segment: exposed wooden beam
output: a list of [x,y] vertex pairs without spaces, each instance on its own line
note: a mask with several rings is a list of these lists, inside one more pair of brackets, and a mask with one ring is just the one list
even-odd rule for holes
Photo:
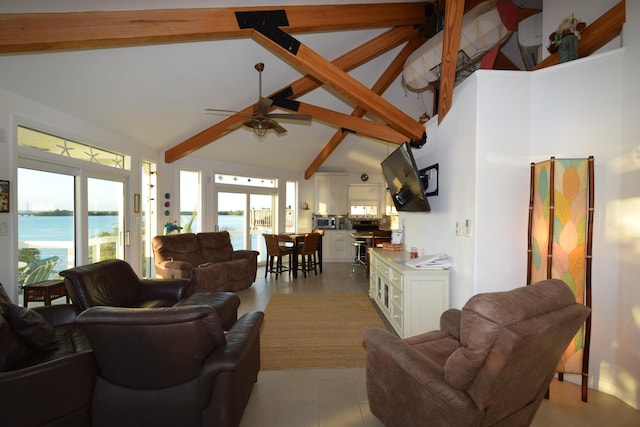
[[[418,37],[418,30],[411,27],[398,27],[389,30],[334,60],[334,64],[345,71],[349,71],[394,48],[407,41]],[[205,146],[230,132],[228,128],[236,125],[247,117],[242,114],[235,114],[191,137],[169,149],[165,153],[165,162],[171,163]],[[322,85],[320,81],[309,75],[305,76],[267,96],[268,97],[280,92],[287,87],[291,87],[293,91],[293,99],[301,96]],[[250,114],[253,110],[253,103],[240,111]]]
[[451,107],[457,64],[457,57],[460,44],[462,20],[464,12],[465,0],[446,0],[445,13],[445,17],[443,41],[439,98],[438,123],[442,121]]
[[251,29],[239,29],[235,12],[285,10],[288,22],[287,30],[291,33],[301,33],[420,25],[424,19],[425,2],[387,3],[281,7],[277,6],[226,8],[167,9],[54,13],[30,13],[0,14],[0,53],[14,53],[112,47],[199,41],[250,36]]
[[[371,90],[378,94],[382,95],[398,76],[402,70],[407,58],[419,47],[426,42],[426,40],[416,38],[409,41],[394,59],[381,76],[372,87]],[[305,172],[305,179],[309,179],[332,153],[344,139],[348,133],[341,129],[336,132],[314,160]],[[358,105],[351,115],[355,117],[362,117],[366,114],[366,110]]]
[[[581,33],[581,37],[578,46],[578,57],[584,57],[589,56],[605,45],[619,35],[626,20],[626,11],[625,0],[622,0],[608,11],[585,28]],[[559,63],[559,57],[557,52],[549,56],[535,66],[532,70],[542,69]]]
[[309,104],[301,103],[297,112],[304,114],[311,114],[313,119],[332,124],[338,127],[355,132],[360,135],[398,144],[407,140],[405,135],[380,122],[366,120],[355,116],[338,112]]
[[293,53],[257,30],[252,33],[252,38],[276,55],[302,69],[357,104],[363,107],[393,128],[407,136],[408,138],[417,140],[421,139],[425,128],[415,120],[378,95],[372,92],[368,88],[302,43],[298,47],[297,52]]

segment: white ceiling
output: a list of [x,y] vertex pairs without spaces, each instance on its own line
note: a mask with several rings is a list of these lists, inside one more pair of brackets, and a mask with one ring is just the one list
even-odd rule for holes
[[[258,62],[264,62],[263,94],[268,94],[301,77],[301,73],[250,39],[235,39],[218,41],[34,54],[0,55],[0,87],[152,147],[163,152],[224,118],[219,116],[205,114],[205,108],[239,110],[255,102],[258,96],[258,74],[253,66]],[[303,173],[335,132],[335,128],[316,121],[312,125],[292,124],[280,121],[289,133],[280,137],[271,133],[260,143],[249,130],[241,128],[195,152],[198,157],[281,169]],[[111,0],[107,2],[95,0],[22,0],[18,2],[0,2],[0,13],[99,10],[123,10],[200,7],[224,7],[266,5],[371,3],[356,0],[304,1],[281,0],[277,2],[253,0],[224,1],[186,0]],[[361,172],[379,168],[379,163],[394,147],[380,141],[349,135],[319,170]],[[331,61],[384,31],[380,29],[297,35],[297,39]],[[423,112],[431,113],[432,98],[405,93],[398,79],[382,96],[416,120]],[[299,99],[301,101],[350,114],[354,107],[321,87]],[[370,87],[400,49],[400,47],[355,70],[350,74]],[[385,0],[387,4],[401,0]]]

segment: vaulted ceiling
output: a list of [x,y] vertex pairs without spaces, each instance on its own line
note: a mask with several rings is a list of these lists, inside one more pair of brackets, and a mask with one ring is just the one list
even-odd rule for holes
[[[52,1],[62,9],[29,9],[30,1],[25,0],[20,11],[0,6],[0,16],[0,67],[3,71],[0,87],[164,152],[167,163],[189,156],[304,172],[307,179],[317,170],[366,171],[377,167],[380,161],[398,142],[423,139],[424,127],[416,119],[434,106],[431,97],[404,92],[398,77],[407,56],[426,40],[418,36],[418,26],[425,21],[425,2],[397,2],[366,4],[336,1],[330,3],[310,0],[299,6],[282,0],[277,7],[265,5],[260,1],[216,2],[216,8],[204,8],[201,0],[180,2],[181,9],[166,9],[166,0],[109,2],[110,11],[88,12],[81,9],[86,1]],[[281,110],[312,114],[314,118],[312,126],[282,122],[289,132],[283,136],[269,135],[260,143],[249,130],[237,126],[246,116],[238,114],[225,117],[206,115],[204,109],[213,108],[250,112],[258,94],[258,76],[252,65],[264,62],[263,87],[267,97],[289,88],[288,101],[277,106]],[[444,48],[458,46],[462,13],[481,2],[476,0],[446,0]],[[445,53],[438,106],[441,121],[451,106],[456,57]],[[497,63],[500,68],[518,68],[505,55]]]

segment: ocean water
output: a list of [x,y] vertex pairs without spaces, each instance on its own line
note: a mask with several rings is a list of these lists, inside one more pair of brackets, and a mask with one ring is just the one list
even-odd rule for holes
[[[56,255],[61,257],[53,271],[57,272],[73,266],[69,259],[69,249],[74,239],[74,225],[72,216],[18,216],[18,239],[22,248],[24,242],[68,242],[62,247],[46,247],[39,248],[41,259]],[[219,228],[230,232],[232,244],[236,249],[243,248],[243,237],[244,217],[238,216],[220,215],[219,220],[220,224]],[[95,237],[105,232],[112,234],[117,230],[118,216],[89,216],[89,237]],[[182,225],[188,223],[190,215],[180,217]],[[257,236],[253,236],[252,247],[257,247]]]

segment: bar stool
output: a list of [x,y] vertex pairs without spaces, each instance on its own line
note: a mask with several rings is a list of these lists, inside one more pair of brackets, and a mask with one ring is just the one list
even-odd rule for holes
[[[279,240],[278,236],[274,234],[263,234],[265,240],[267,252],[267,258],[265,268],[265,276],[266,278],[268,273],[275,273],[276,280],[278,279],[278,275],[286,271],[287,271],[291,274],[292,265],[293,245],[291,244],[287,245]],[[288,265],[284,267],[282,261],[284,257],[288,257]],[[274,267],[274,260],[276,265]]]
[[358,266],[362,266],[364,269],[365,277],[367,273],[367,269],[366,256],[367,249],[366,240],[356,239],[352,244],[354,248],[354,259],[352,265],[352,276],[355,276],[355,271]]

